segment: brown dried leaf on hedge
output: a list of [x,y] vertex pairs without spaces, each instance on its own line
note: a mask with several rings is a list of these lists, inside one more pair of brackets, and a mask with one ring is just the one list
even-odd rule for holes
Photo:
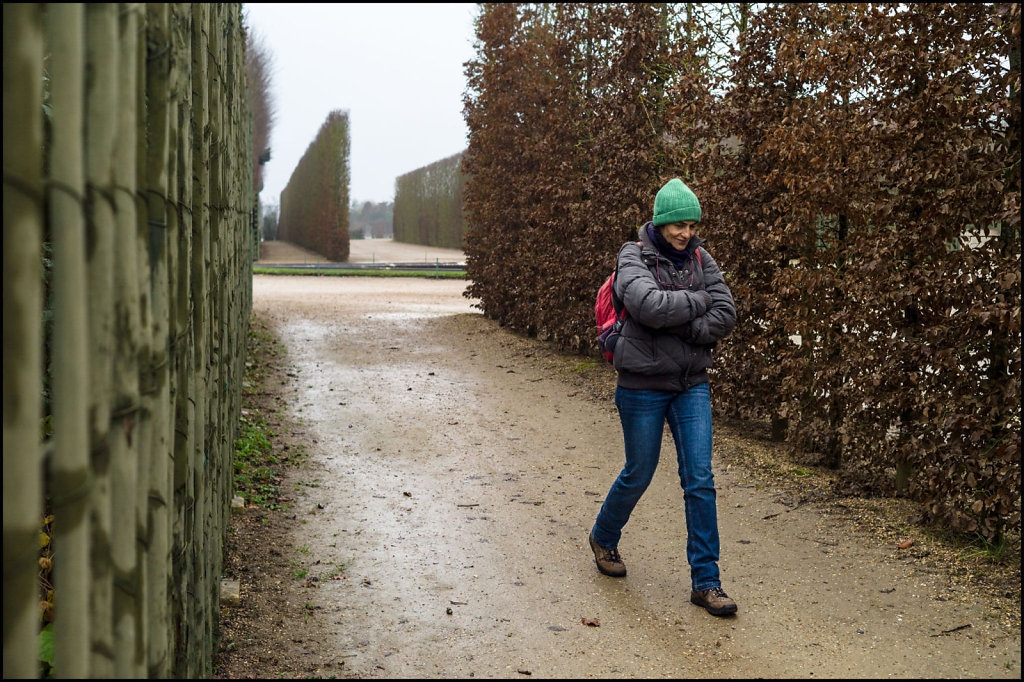
[[[470,85],[464,104],[471,139],[464,155],[469,295],[480,298],[486,314],[517,330],[542,335],[563,349],[595,353],[592,302],[620,247],[650,215],[654,193],[669,177],[682,177],[702,199],[701,232],[735,294],[738,326],[715,350],[716,407],[735,417],[774,420],[791,442],[879,491],[916,497],[933,520],[992,539],[1020,531],[1020,244],[1020,138],[1019,67],[1005,68],[1019,40],[1020,8],[1015,4],[789,4],[722,8],[598,4],[484,5],[477,23],[478,54],[467,66]],[[719,37],[730,24],[739,36],[733,45]]]

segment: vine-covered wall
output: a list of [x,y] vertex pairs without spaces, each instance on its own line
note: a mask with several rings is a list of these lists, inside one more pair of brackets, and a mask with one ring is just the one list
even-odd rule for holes
[[4,677],[201,678],[212,676],[223,552],[226,537],[252,289],[254,245],[251,114],[245,102],[244,33],[239,3],[5,3],[3,7],[4,131],[3,273],[4,509]]

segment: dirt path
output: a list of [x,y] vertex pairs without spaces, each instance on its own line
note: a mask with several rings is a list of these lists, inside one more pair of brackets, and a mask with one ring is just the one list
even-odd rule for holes
[[[262,600],[282,643],[256,651],[261,642],[230,642],[266,667],[235,667],[229,673],[379,677],[1020,677],[1020,627],[1005,627],[1000,609],[962,590],[946,570],[879,544],[852,502],[829,514],[805,498],[764,485],[740,463],[747,441],[716,434],[716,467],[724,585],[741,606],[736,618],[719,619],[690,604],[682,503],[669,436],[655,480],[634,513],[619,544],[630,573],[621,581],[598,574],[585,540],[601,502],[622,464],[621,435],[614,407],[608,399],[574,387],[572,377],[599,374],[608,390],[615,381],[609,367],[578,365],[513,335],[471,310],[460,281],[256,276],[253,306],[285,343],[293,375],[285,388],[289,415],[299,424],[289,438],[308,444],[309,464],[288,481],[295,509],[272,552],[294,572],[270,588],[275,597],[243,593],[243,600]],[[258,565],[239,569],[257,575],[265,570]],[[582,618],[599,620],[599,627],[583,625]]]

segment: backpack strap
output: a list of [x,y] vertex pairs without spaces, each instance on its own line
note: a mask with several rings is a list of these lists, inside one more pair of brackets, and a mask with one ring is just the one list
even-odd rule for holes
[[612,305],[618,319],[624,319],[625,314],[624,303],[619,298],[615,291],[615,280],[617,276],[617,268],[613,271],[612,276],[611,297]]
[[[617,276],[617,262],[612,275],[613,278],[611,290],[611,294],[612,304],[617,316],[620,320],[625,318],[626,312],[623,302],[619,298],[615,291],[615,279]],[[636,241],[635,243],[642,248],[642,241]]]

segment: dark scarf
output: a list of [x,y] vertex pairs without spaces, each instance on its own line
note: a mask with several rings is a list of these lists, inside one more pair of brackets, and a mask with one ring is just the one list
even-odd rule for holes
[[689,245],[695,242],[692,236],[686,250],[677,250],[666,241],[658,230],[654,227],[653,222],[649,222],[646,226],[648,236],[659,252],[667,258],[675,265],[677,269],[682,269],[684,265],[690,262],[692,258],[692,254],[689,250]]

